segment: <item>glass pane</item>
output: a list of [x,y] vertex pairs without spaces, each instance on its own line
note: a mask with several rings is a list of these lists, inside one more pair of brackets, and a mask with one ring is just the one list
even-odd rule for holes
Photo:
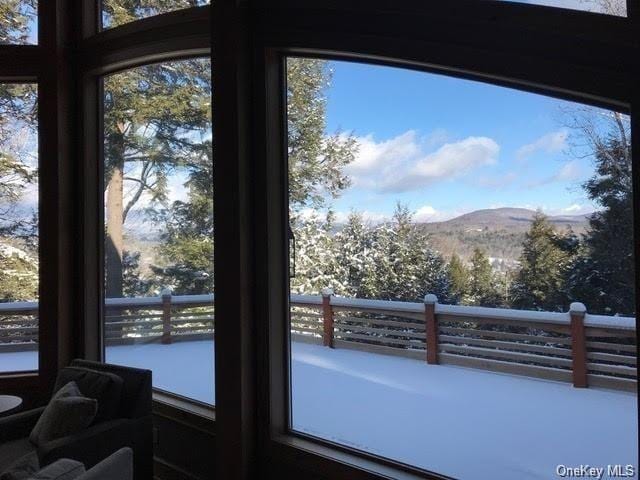
[[37,86],[33,84],[16,84],[0,83],[0,373],[38,370],[38,290],[39,278],[38,255],[38,151]]
[[290,216],[291,426],[295,431],[456,478],[546,479],[559,477],[584,464],[604,468],[636,469],[638,460],[635,315],[632,222],[631,154],[629,116],[483,83],[388,67],[290,57],[287,62],[289,201]]
[[586,11],[610,15],[627,17],[627,0],[498,0],[511,2],[524,3],[569,9]]
[[37,8],[38,2],[35,0],[0,0],[0,44],[37,44],[38,21],[37,14]]
[[213,175],[211,120],[211,68],[209,59],[191,59],[143,66],[112,75],[104,78],[105,284],[105,338],[107,362],[152,369],[154,387],[210,404],[214,401],[213,382]]
[[206,5],[210,4],[210,0],[102,0],[102,28],[105,29],[116,27],[136,20],[182,9]]

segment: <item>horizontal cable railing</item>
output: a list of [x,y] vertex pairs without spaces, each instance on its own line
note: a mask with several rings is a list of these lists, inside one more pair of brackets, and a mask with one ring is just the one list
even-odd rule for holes
[[[629,317],[590,315],[582,304],[575,302],[567,313],[530,311],[439,304],[435,296],[427,295],[422,303],[357,299],[334,296],[329,288],[320,295],[291,295],[291,336],[293,340],[322,344],[331,348],[346,348],[419,359],[431,364],[447,364],[573,383],[577,387],[595,386],[627,390],[636,390],[637,370],[635,319]],[[167,290],[157,297],[129,298],[112,298],[105,301],[104,339],[107,346],[116,345],[159,342],[167,344],[179,341],[210,340],[214,338],[214,295],[192,295],[174,296]],[[38,305],[35,301],[14,303],[0,303],[0,352],[36,350],[38,338]]]

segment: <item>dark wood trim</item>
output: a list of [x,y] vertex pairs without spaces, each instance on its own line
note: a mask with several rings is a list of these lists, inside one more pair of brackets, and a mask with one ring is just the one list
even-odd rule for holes
[[215,409],[210,406],[206,406],[165,392],[154,391],[153,396],[153,414],[159,416],[172,420],[211,435],[215,435],[216,431],[215,416]]
[[209,55],[211,42],[210,27],[210,6],[186,9],[147,18],[104,31],[84,40],[79,47],[81,67],[83,71],[95,74],[104,74],[138,65],[160,61],[172,57]]
[[258,374],[258,398],[265,399],[259,403],[259,452],[266,452],[273,437],[282,435],[287,432],[290,421],[290,398],[289,394],[290,374],[290,361],[288,317],[288,271],[288,176],[285,155],[287,145],[285,105],[286,80],[285,65],[279,52],[269,49],[264,50],[256,49],[254,60],[256,77],[263,80],[255,83],[254,98],[255,140],[256,152],[262,152],[264,159],[256,163],[256,188],[255,192],[257,236],[265,240],[256,245],[256,283],[265,287],[256,291],[256,311],[260,319],[257,332]]
[[159,480],[204,480],[169,462],[165,461],[158,457],[154,457],[154,479]]
[[71,0],[58,0],[54,2],[42,2],[39,6],[39,29],[40,47],[46,59],[39,82],[39,185],[40,189],[39,212],[40,281],[39,304],[39,353],[40,371],[44,388],[52,387],[58,368],[67,365],[74,356],[73,321],[76,303],[74,299],[76,289],[74,257],[68,253],[78,251],[74,233],[75,204],[73,200],[75,184],[75,169],[74,88],[72,47],[74,43],[73,20],[73,10]]
[[[576,38],[559,32],[553,35],[544,32],[532,31],[517,32],[513,27],[473,22],[463,22],[465,36],[460,38],[461,20],[427,15],[407,17],[400,15],[373,13],[359,15],[346,11],[339,15],[323,10],[306,10],[282,11],[266,9],[260,13],[265,46],[303,55],[320,56],[391,65],[430,71],[497,84],[624,111],[628,110],[629,100],[634,87],[632,73],[638,44],[636,39],[618,43],[607,43],[592,37]],[[401,25],[403,34],[394,36],[388,33]]]
[[254,261],[254,245],[262,242],[255,241],[253,227],[256,217],[252,200],[253,184],[257,162],[253,154],[251,116],[253,75],[251,66],[250,35],[250,19],[246,1],[234,0],[213,3],[212,22],[213,42],[215,46],[213,70],[213,136],[215,143],[215,164],[214,187],[215,196],[214,229],[217,233],[214,256],[216,293],[215,298],[216,320],[215,374],[216,382],[216,427],[223,441],[218,442],[216,473],[218,478],[243,480],[256,477],[258,472],[255,454],[256,410],[258,406],[256,394],[254,322],[262,322],[263,314],[255,309],[254,299],[257,291],[263,287],[255,288]]
[[271,460],[267,467],[270,474],[277,478],[347,479],[352,480],[372,480],[381,479],[414,480],[422,479],[433,480],[446,480],[450,477],[429,472],[420,471],[360,452],[350,451],[342,446],[307,438],[301,435],[287,435],[280,438],[276,437],[269,447],[268,455]]

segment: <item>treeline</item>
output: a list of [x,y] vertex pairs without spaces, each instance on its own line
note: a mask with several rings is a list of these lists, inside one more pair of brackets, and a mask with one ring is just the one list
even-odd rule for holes
[[607,112],[605,125],[597,125],[592,113],[574,119],[574,129],[589,148],[594,160],[595,173],[582,187],[586,195],[599,209],[590,216],[587,231],[579,236],[569,230],[558,231],[540,211],[536,214],[524,239],[517,267],[511,270],[494,271],[485,252],[477,247],[467,264],[454,254],[447,260],[435,249],[427,234],[411,222],[411,216],[406,208],[399,206],[390,222],[368,226],[356,212],[351,215],[345,227],[335,234],[331,215],[326,219],[299,220],[293,225],[296,235],[295,276],[291,283],[293,291],[301,293],[317,293],[323,288],[332,286],[339,295],[392,300],[419,301],[426,293],[434,293],[444,303],[552,311],[566,311],[572,301],[581,301],[593,313],[612,315],[635,315],[635,300],[631,146],[628,118],[614,112]]

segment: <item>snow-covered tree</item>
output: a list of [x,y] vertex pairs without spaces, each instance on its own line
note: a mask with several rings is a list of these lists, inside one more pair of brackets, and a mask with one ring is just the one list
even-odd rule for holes
[[521,268],[517,275],[512,288],[512,305],[518,308],[552,311],[566,311],[569,303],[566,280],[577,248],[577,241],[573,234],[562,234],[557,232],[543,213],[537,212],[534,218],[529,231],[526,235],[520,260]]
[[633,241],[633,208],[631,146],[628,118],[615,113],[609,131],[606,135],[597,135],[593,132],[589,139],[594,153],[596,172],[583,186],[588,196],[602,207],[590,217],[588,232],[584,236],[583,243],[569,279],[569,290],[572,297],[586,304],[591,313],[634,315],[635,309],[635,295]]
[[319,294],[323,288],[332,288],[337,295],[347,295],[349,291],[344,283],[346,276],[346,269],[339,263],[336,248],[336,243],[331,231],[333,224],[333,219],[330,212],[323,220],[318,215],[307,219],[302,219],[297,223],[295,233],[296,244],[295,275],[291,280],[291,292],[301,294]]

